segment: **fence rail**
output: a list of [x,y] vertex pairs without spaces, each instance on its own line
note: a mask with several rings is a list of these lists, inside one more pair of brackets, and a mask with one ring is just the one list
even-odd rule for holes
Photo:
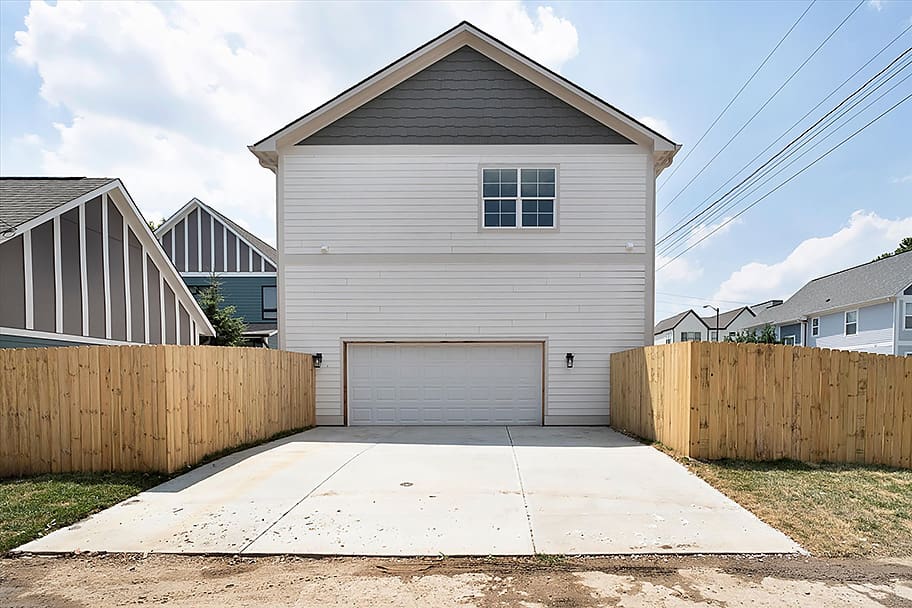
[[89,346],[58,348],[0,349],[0,476],[73,471],[153,471],[174,472],[220,450],[263,439],[280,432],[315,424],[313,367],[310,355],[265,349],[188,346]]
[[872,463],[912,468],[912,357],[906,357],[778,345],[697,342],[645,347],[611,355],[611,426],[666,444],[681,455],[709,459],[734,458],[754,460],[789,458],[810,462]]

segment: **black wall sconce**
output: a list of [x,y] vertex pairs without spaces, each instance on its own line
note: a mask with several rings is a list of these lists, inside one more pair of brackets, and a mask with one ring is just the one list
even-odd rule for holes
[[567,353],[566,356],[566,364],[567,368],[573,368],[574,364],[574,354],[572,353]]
[[313,364],[314,368],[318,368],[322,367],[322,363],[323,357],[322,353],[315,353],[313,356]]

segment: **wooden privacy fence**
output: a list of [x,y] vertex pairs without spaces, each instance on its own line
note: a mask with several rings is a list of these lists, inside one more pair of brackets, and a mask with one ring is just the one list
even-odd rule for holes
[[311,426],[315,424],[313,363],[310,355],[265,349],[194,346],[91,346],[55,348],[0,349],[0,476],[73,471],[150,471],[173,472],[198,462],[208,454],[267,438],[279,432]]
[[613,427],[665,444],[681,455],[705,459],[735,458],[752,460],[795,459],[810,462],[873,463],[912,468],[912,358],[781,345],[693,342],[640,348],[611,355],[611,418]]

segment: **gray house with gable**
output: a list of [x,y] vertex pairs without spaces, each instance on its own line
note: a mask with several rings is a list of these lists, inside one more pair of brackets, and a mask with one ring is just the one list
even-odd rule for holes
[[909,356],[912,352],[912,251],[857,266],[812,280],[782,304],[761,312],[754,321],[756,327],[763,327],[766,323],[776,327],[778,338],[786,344]]

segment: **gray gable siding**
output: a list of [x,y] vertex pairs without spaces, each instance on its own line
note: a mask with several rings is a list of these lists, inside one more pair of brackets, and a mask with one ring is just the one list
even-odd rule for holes
[[471,48],[463,47],[298,143],[297,145],[414,144],[632,144],[630,140]]

